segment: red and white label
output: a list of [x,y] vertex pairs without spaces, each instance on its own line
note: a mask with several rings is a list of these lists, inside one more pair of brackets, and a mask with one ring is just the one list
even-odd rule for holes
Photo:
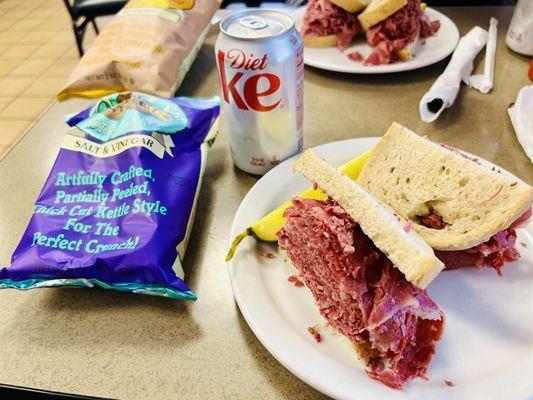
[[[263,72],[268,65],[268,54],[257,57],[252,54],[248,55],[243,51],[238,49],[232,49],[226,52],[218,50],[219,77],[224,101],[229,104],[231,97],[237,107],[242,110],[252,110],[262,112],[270,111],[276,108],[280,103],[281,99],[279,96],[272,102],[271,97],[281,90],[281,81],[278,75],[266,72]],[[230,77],[227,67],[236,72]],[[264,98],[271,99],[267,102]]]
[[[229,137],[233,160],[237,166],[245,171],[256,174],[262,174],[289,157],[300,151],[303,146],[303,77],[304,73],[303,44],[294,26],[288,35],[267,37],[260,40],[243,40],[222,32],[215,47],[215,56],[217,62],[224,121]],[[276,20],[276,16],[269,16],[269,20]],[[281,16],[278,22],[285,22]]]

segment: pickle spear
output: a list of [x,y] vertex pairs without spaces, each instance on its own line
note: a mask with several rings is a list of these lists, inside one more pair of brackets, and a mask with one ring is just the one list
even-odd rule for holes
[[[243,239],[250,236],[259,241],[266,242],[277,242],[277,238],[276,234],[284,225],[286,221],[284,214],[286,209],[291,206],[292,201],[287,201],[246,229],[234,239],[225,260],[226,262],[232,259],[238,246]],[[339,167],[339,170],[353,180],[357,179],[363,166],[371,154],[372,150],[370,150]],[[299,194],[298,197],[320,200],[327,200],[327,195],[319,189],[314,189],[311,187]]]

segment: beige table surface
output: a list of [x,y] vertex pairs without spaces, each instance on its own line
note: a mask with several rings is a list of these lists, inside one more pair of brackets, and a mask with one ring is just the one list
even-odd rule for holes
[[[267,398],[314,399],[322,395],[292,375],[267,352],[251,332],[233,300],[224,260],[232,218],[242,199],[257,179],[235,169],[230,158],[227,137],[223,130],[209,156],[194,228],[185,262],[188,283],[200,299],[194,303],[101,290],[77,289],[45,289],[22,292],[11,290],[0,291],[0,383],[122,399],[218,398],[241,399]],[[397,121],[434,140],[446,142],[499,164],[531,184],[533,180],[533,168],[518,143],[505,110],[515,98],[519,88],[527,84],[526,61],[508,52],[503,40],[512,12],[510,8],[458,8],[442,9],[456,21],[463,35],[475,24],[487,25],[491,15],[500,19],[495,89],[487,96],[463,86],[456,104],[432,125],[421,123],[418,113],[418,101],[444,67],[442,63],[422,70],[387,76],[358,76],[333,73],[307,68],[305,72],[305,139],[307,147],[346,138],[381,135],[392,121]],[[64,115],[81,109],[88,101],[73,100],[62,104],[56,104],[0,164],[0,265],[6,265],[32,213],[32,205],[42,186],[59,149],[65,128]],[[216,34],[213,30],[179,93],[183,95],[211,95],[219,93],[213,51]]]

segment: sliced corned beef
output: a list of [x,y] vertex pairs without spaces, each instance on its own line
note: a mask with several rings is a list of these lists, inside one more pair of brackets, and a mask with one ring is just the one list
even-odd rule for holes
[[286,251],[293,265],[298,269],[300,277],[312,293],[322,315],[328,323],[354,343],[358,344],[369,357],[367,374],[393,388],[400,389],[410,380],[416,377],[424,377],[435,350],[435,342],[441,338],[445,319],[443,313],[429,297],[427,292],[406,281],[403,275],[371,241],[362,231],[356,222],[334,201],[330,200],[326,202],[297,198],[286,212],[287,221],[283,229],[278,232],[279,246]]
[[485,267],[493,268],[497,271],[498,275],[502,276],[503,265],[507,262],[512,262],[518,260],[520,256],[519,252],[515,249],[516,233],[514,229],[510,228],[494,235],[488,241],[468,249],[453,251],[443,251],[435,250],[435,255],[446,265],[446,270],[450,270],[465,267],[476,267],[480,268]]
[[443,218],[439,213],[432,209],[429,215],[423,216],[418,217],[418,222],[419,220],[420,224],[426,227],[434,229],[439,229],[437,230],[443,229],[448,225],[443,219]]
[[[515,228],[523,226],[528,223],[533,211],[529,209],[508,228],[499,232],[494,235],[487,241],[471,248],[462,250],[450,251],[445,251],[435,250],[435,254],[445,265],[447,270],[457,269],[464,267],[476,267],[480,268],[485,267],[493,268],[497,271],[498,275],[502,276],[504,263],[518,260],[520,255],[515,246],[517,236]],[[418,219],[421,224],[429,228],[436,229],[444,229],[447,225],[437,211],[433,210],[429,215]]]
[[440,28],[441,24],[439,20],[431,21],[429,19],[423,12],[422,15],[420,19],[420,36],[421,38],[425,38],[433,36],[437,33]]
[[394,53],[394,47],[391,41],[382,41],[376,45],[373,49],[371,54],[364,60],[363,64],[367,66],[373,65],[375,66],[380,65],[384,65],[393,63],[397,61],[397,59]]
[[420,4],[420,0],[408,0],[408,4],[392,15],[379,23],[369,28],[366,33],[367,42],[374,48],[372,52],[367,58],[364,63],[366,65],[378,65],[389,64],[398,61],[397,52],[403,49],[410,43],[416,40],[419,36],[423,38],[435,35],[440,27],[440,21],[430,21],[424,13]]
[[328,0],[309,0],[304,16],[303,23],[300,31],[301,35],[306,35],[319,37],[329,35],[336,35],[338,39],[337,47],[342,51],[348,47],[355,36],[363,31],[356,16],[335,5]]
[[351,60],[356,62],[360,62],[364,60],[364,56],[358,51],[356,51],[348,54],[347,57]]

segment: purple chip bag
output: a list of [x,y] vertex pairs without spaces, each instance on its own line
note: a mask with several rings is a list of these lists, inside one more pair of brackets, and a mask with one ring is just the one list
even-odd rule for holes
[[36,201],[34,213],[26,230],[11,259],[11,267],[0,269],[0,288],[30,289],[39,287],[68,286],[98,287],[166,297],[195,300],[197,296],[185,285],[182,263],[206,160],[206,152],[215,139],[219,105],[218,98],[201,99],[187,98],[164,99],[143,94],[126,92],[105,97],[94,106],[68,118],[67,122],[71,127],[43,188]]

